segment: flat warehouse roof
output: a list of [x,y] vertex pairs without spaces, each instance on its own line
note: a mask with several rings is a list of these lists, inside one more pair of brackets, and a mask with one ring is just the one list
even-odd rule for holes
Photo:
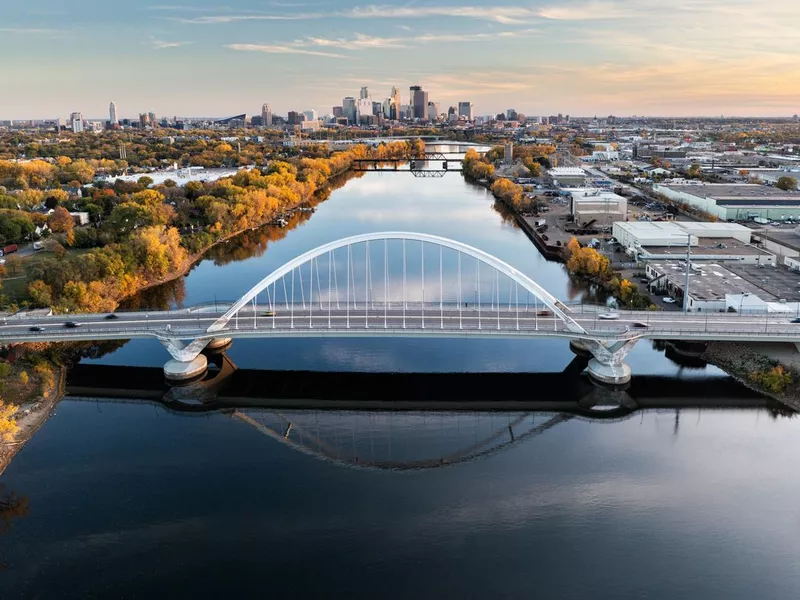
[[[716,264],[706,264],[690,271],[689,293],[690,297],[700,300],[723,300],[727,294],[737,294],[748,293],[759,296],[762,300],[773,301],[779,299],[734,272]],[[660,273],[666,274],[673,285],[679,289],[683,290],[685,286],[685,262],[670,261],[650,265]],[[766,267],[763,269],[770,269],[773,267]]]
[[772,187],[754,184],[716,184],[686,185],[676,184],[659,186],[659,189],[663,188],[700,197],[708,197],[716,199],[742,199],[746,198],[761,199],[795,199],[800,201],[800,193],[788,192]]
[[[733,238],[699,238],[697,245],[693,245],[691,249],[691,255],[707,255],[728,256],[734,255],[741,256],[771,256],[772,254],[749,244],[743,243]],[[686,255],[686,246],[659,246],[642,244],[642,250],[650,254],[665,255],[672,255],[679,257]]]

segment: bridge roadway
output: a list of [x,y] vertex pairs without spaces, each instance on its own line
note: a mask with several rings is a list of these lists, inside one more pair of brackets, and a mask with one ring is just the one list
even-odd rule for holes
[[[206,362],[200,354],[207,344],[239,338],[334,337],[480,337],[505,339],[550,337],[570,339],[575,350],[588,352],[594,357],[589,366],[590,374],[607,383],[626,383],[630,378],[630,370],[624,363],[625,355],[640,339],[695,341],[800,342],[800,325],[787,316],[756,316],[733,313],[691,313],[636,311],[617,311],[615,320],[604,319],[609,309],[587,305],[574,306],[568,313],[574,323],[568,323],[547,311],[484,304],[478,307],[470,303],[459,308],[451,304],[409,304],[405,309],[401,303],[366,305],[330,307],[323,302],[321,306],[279,304],[274,311],[249,305],[222,324],[217,323],[229,306],[209,306],[174,311],[118,313],[112,320],[105,314],[5,318],[0,326],[0,343],[74,341],[149,338],[159,339],[175,360],[173,367],[203,361],[189,370],[195,375],[205,369]],[[77,327],[67,327],[66,322],[73,322]],[[576,331],[575,323],[585,331]]]

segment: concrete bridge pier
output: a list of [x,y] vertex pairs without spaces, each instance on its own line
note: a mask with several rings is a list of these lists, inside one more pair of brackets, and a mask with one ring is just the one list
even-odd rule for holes
[[206,356],[200,353],[210,341],[205,339],[195,340],[188,343],[181,340],[163,338],[159,340],[173,358],[164,365],[164,375],[169,381],[180,382],[186,381],[200,377],[206,372],[208,364]]
[[208,362],[205,355],[200,354],[189,362],[184,362],[173,359],[168,361],[164,367],[164,374],[167,380],[174,382],[181,382],[195,379],[203,375],[207,370]]
[[213,350],[217,352],[220,352],[225,350],[231,346],[233,342],[232,338],[214,338],[206,345],[205,350]]
[[630,382],[632,374],[631,369],[623,360],[639,339],[633,339],[614,342],[603,342],[596,340],[578,340],[578,348],[587,347],[591,353],[593,357],[588,364],[588,372],[591,378],[604,385],[619,386],[625,386]]

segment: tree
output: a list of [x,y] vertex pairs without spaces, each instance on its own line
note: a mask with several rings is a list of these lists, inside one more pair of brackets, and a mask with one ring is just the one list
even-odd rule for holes
[[701,168],[699,164],[692,164],[689,168],[687,172],[687,174],[691,177],[696,178],[700,176],[701,172]]
[[67,210],[63,206],[58,206],[51,215],[48,220],[48,224],[51,230],[55,233],[64,233],[67,245],[71,246],[74,242],[74,220]]
[[151,177],[147,176],[141,176],[137,181],[138,184],[146,188],[150,186],[154,183],[154,181]]
[[7,257],[5,266],[8,273],[11,277],[21,276],[24,272],[22,260],[18,255],[14,254]]
[[51,306],[52,302],[52,288],[42,280],[35,280],[28,285],[28,294],[34,304],[38,306],[45,307]]
[[789,176],[781,176],[776,183],[776,188],[786,191],[792,191],[797,190],[798,182],[796,178]]
[[15,435],[18,430],[18,426],[14,417],[19,407],[7,404],[0,400],[0,440],[8,442],[13,441]]

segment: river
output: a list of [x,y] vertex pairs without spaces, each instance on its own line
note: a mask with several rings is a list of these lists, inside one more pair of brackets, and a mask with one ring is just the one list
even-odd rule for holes
[[[715,367],[675,363],[650,344],[640,343],[628,357],[635,379],[629,392],[608,396],[568,369],[574,357],[564,341],[306,339],[298,340],[237,340],[226,355],[240,370],[225,394],[250,406],[202,413],[160,401],[68,396],[0,477],[0,598],[101,597],[456,598],[501,597],[610,598],[800,598],[800,483],[795,466],[800,460],[800,422],[737,385]],[[274,268],[321,243],[368,231],[414,231],[441,235],[478,247],[517,267],[562,300],[579,300],[586,291],[569,281],[562,265],[545,261],[524,234],[497,211],[489,194],[453,173],[439,179],[417,179],[408,174],[369,173],[348,182],[292,229],[252,231],[219,247],[181,280],[141,294],[131,306],[152,308],[236,299]],[[107,368],[119,388],[143,389],[168,357],[160,344],[137,340],[81,365],[79,369]],[[591,415],[581,409],[587,397],[629,404],[623,412]]]

